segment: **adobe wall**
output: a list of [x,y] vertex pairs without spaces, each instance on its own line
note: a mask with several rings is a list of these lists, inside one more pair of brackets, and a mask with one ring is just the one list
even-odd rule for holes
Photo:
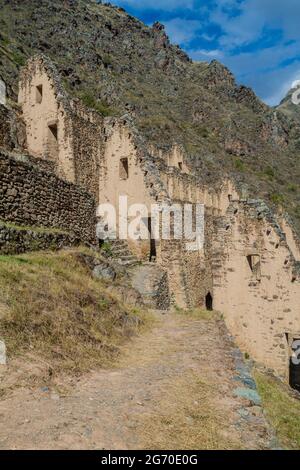
[[[272,369],[283,378],[288,379],[289,349],[288,338],[300,335],[300,317],[299,313],[300,297],[300,275],[299,266],[296,262],[286,242],[286,237],[264,203],[257,201],[248,202],[232,203],[226,218],[218,219],[214,240],[214,252],[215,256],[213,297],[214,301],[214,308],[224,313],[227,325],[241,348],[257,361]],[[252,270],[249,264],[249,255],[260,256],[260,267]]]
[[93,197],[79,187],[60,179],[52,173],[47,172],[30,163],[11,157],[0,151],[0,220],[11,222],[24,226],[31,226],[53,228],[59,229],[74,234],[83,241],[92,243],[95,241],[96,207]]
[[[146,168],[146,164],[144,160],[144,156],[140,154],[130,130],[126,123],[119,120],[110,120],[106,122],[104,154],[100,164],[99,195],[99,203],[111,203],[116,209],[117,219],[117,227],[119,227],[119,196],[127,196],[128,207],[134,204],[144,204],[150,212],[151,204],[157,202],[154,182],[151,179],[151,171]],[[150,241],[146,240],[129,240],[129,244],[132,250],[140,259],[149,260]],[[129,221],[133,219],[129,217]]]
[[[75,170],[73,154],[71,146],[71,130],[66,119],[66,111],[64,101],[64,95],[55,79],[55,68],[50,64],[42,56],[40,57],[31,59],[21,71],[19,85],[19,93],[18,102],[22,108],[24,121],[26,125],[27,141],[27,149],[30,154],[37,157],[54,161],[57,175],[68,181],[75,182]],[[57,129],[56,135],[51,131],[55,126]]]

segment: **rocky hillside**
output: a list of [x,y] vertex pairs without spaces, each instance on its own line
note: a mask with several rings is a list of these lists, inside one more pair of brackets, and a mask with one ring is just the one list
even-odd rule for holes
[[279,110],[290,118],[295,120],[296,122],[300,120],[300,102],[298,106],[294,101],[295,98],[298,101],[300,101],[300,83],[296,86],[291,88],[287,94],[281,102],[277,108]]
[[167,149],[175,142],[184,145],[190,166],[205,179],[216,179],[218,175],[230,174],[243,186],[248,187],[252,196],[262,196],[271,204],[285,206],[300,231],[299,160],[300,144],[299,123],[281,108],[271,109],[261,102],[250,89],[237,85],[231,72],[218,62],[206,63],[195,63],[177,46],[170,43],[163,26],[157,22],[151,28],[129,15],[122,9],[88,0],[0,0],[0,77],[7,83],[10,98],[15,101],[17,92],[17,80],[19,69],[29,56],[37,52],[42,52],[50,57],[56,64],[70,93],[81,98],[87,105],[106,115],[130,113],[148,141],[163,149]]

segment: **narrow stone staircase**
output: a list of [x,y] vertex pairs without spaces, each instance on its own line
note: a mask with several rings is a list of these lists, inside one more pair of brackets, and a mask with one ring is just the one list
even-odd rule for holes
[[111,240],[109,243],[111,250],[111,257],[116,260],[119,264],[125,267],[131,267],[135,266],[139,264],[139,260],[137,258],[130,250],[128,244],[125,240]]

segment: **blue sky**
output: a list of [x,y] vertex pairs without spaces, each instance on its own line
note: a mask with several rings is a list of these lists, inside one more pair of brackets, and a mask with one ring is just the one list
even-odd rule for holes
[[217,59],[229,67],[237,77],[238,82],[252,87],[259,96],[270,105],[276,105],[286,93],[294,81],[300,79],[300,0],[141,0],[113,0],[114,4],[124,7],[128,12],[142,20],[149,25],[158,20],[166,25],[166,30],[172,42],[179,44],[195,60],[210,60]]

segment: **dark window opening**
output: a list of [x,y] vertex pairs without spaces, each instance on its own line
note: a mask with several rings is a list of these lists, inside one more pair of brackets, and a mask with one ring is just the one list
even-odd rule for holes
[[55,141],[59,140],[58,139],[58,132],[57,125],[55,124],[51,125],[49,125],[48,127],[49,129],[49,133],[51,139],[52,136]]
[[40,104],[41,102],[42,104],[43,92],[43,87],[44,86],[40,85],[36,87],[36,103]]
[[261,276],[261,262],[260,255],[252,254],[254,255],[248,255],[247,258],[248,263],[250,268],[252,272],[256,277],[257,280],[260,280]]
[[120,179],[124,180],[128,179],[129,175],[129,169],[128,162],[128,158],[123,158],[120,160],[119,173]]
[[58,129],[57,124],[50,124],[52,125],[48,125],[48,149],[49,155],[51,159],[55,159],[57,157],[58,153]]
[[208,292],[207,296],[206,294],[205,302],[206,308],[208,311],[212,311],[213,309],[213,298],[210,292]]
[[182,162],[178,162],[178,166],[181,171],[182,171],[183,166]]
[[148,220],[148,226],[150,242],[150,250],[149,261],[152,262],[156,261],[156,241],[152,236],[152,228],[151,217],[149,217]]
[[228,199],[230,203],[232,200],[232,195],[230,194],[228,194]]

